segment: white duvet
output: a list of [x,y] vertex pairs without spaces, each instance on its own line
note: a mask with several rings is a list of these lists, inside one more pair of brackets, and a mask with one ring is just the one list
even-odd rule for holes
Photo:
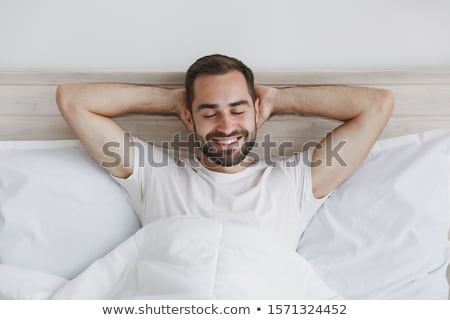
[[326,286],[307,261],[294,251],[286,250],[268,231],[252,226],[199,217],[175,217],[148,224],[131,237],[102,258],[97,260],[83,272],[70,281],[45,273],[0,264],[0,298],[9,299],[213,299],[326,299],[341,298],[336,292]]

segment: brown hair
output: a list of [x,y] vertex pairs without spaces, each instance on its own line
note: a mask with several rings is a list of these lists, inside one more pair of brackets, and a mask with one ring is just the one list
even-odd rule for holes
[[192,113],[192,103],[194,99],[194,84],[195,80],[198,76],[203,74],[212,75],[218,75],[227,73],[234,70],[240,71],[246,79],[248,90],[253,102],[255,102],[256,96],[254,86],[254,76],[252,71],[242,62],[238,59],[219,54],[215,54],[202,57],[195,61],[188,69],[185,78],[185,83],[187,106]]

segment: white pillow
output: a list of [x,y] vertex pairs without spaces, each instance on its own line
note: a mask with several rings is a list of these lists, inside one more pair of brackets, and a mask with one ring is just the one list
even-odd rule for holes
[[67,278],[72,278],[87,267],[92,262],[105,254],[136,231],[140,226],[123,190],[84,150],[77,140],[57,140],[55,141],[0,141],[0,263],[19,266],[46,272]]
[[449,259],[448,245],[450,182],[450,130],[435,130],[424,133],[405,136],[377,142],[367,158],[352,176],[339,186],[319,210],[305,232],[299,243],[298,252],[310,261],[328,284],[347,298],[362,299],[447,299],[448,289],[446,278],[446,271]]

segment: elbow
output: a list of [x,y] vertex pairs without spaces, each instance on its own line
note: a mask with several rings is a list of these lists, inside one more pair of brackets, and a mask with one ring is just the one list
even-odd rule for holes
[[380,103],[379,105],[383,114],[385,114],[387,119],[389,119],[392,115],[394,111],[395,107],[395,98],[393,92],[388,90],[382,89],[380,91]]
[[68,103],[67,98],[67,92],[68,90],[67,85],[63,84],[58,86],[56,92],[56,102],[58,107],[61,112],[63,111],[63,109],[67,108]]
[[367,113],[371,115],[369,116],[380,120],[385,126],[394,112],[395,104],[395,100],[394,95],[391,91],[383,89],[375,89],[373,97],[368,109],[366,109]]
[[74,104],[73,98],[74,96],[74,90],[76,90],[76,85],[72,84],[62,84],[57,87],[56,94],[56,102],[59,109],[62,113],[69,108],[70,108],[70,106]]

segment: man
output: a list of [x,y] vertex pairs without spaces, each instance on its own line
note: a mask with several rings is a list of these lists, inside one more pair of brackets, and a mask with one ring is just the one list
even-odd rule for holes
[[[298,240],[315,211],[323,202],[333,189],[348,177],[364,159],[384,128],[394,108],[393,96],[389,91],[371,88],[336,86],[309,86],[280,89],[263,86],[254,87],[252,71],[239,60],[221,55],[212,55],[198,59],[187,71],[184,89],[170,89],[128,84],[64,84],[57,89],[57,100],[61,113],[87,150],[127,191],[134,207],[143,224],[176,215],[198,215],[253,224],[273,231],[286,246],[295,250]],[[254,143],[257,129],[274,114],[295,114],[316,115],[345,121],[315,148],[270,166],[262,161],[256,162],[249,153]],[[136,146],[144,143],[138,139],[127,135],[125,131],[112,117],[132,112],[136,113],[176,115],[196,135],[201,151],[186,156],[183,167],[173,161],[162,167],[153,165],[155,159],[160,159],[166,154],[160,149],[145,143],[145,148],[126,148],[132,141]],[[118,165],[111,167],[104,145],[115,142],[121,160]],[[334,160],[331,164],[326,161],[326,152],[341,144],[338,155],[345,163]],[[126,165],[125,156],[129,153],[130,165]],[[193,165],[195,159],[199,165]]]

